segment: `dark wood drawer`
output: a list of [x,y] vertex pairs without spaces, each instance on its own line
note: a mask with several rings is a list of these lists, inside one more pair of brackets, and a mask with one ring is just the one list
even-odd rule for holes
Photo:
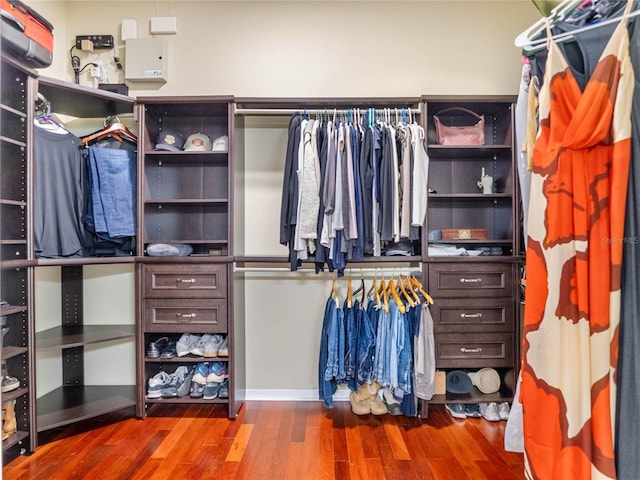
[[463,298],[455,299],[439,298],[430,307],[434,322],[434,332],[438,333],[469,332],[514,332],[514,303],[512,299],[504,298]]
[[205,333],[226,333],[228,321],[227,314],[227,302],[223,299],[173,299],[148,299],[144,301],[145,322],[147,331]]
[[514,363],[513,354],[513,335],[508,333],[489,333],[485,334],[435,334],[436,358],[436,364],[438,368],[467,368],[471,366],[475,368],[488,367],[512,367]]
[[145,298],[227,298],[227,264],[145,264],[143,268],[144,294]]
[[429,266],[429,294],[433,297],[494,297],[512,297],[514,293],[514,266],[510,264],[479,264],[459,262],[460,263],[451,263],[433,264]]

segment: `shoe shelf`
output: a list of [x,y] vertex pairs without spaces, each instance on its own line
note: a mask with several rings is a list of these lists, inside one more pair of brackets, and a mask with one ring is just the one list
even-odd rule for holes
[[136,385],[100,385],[101,378],[91,378],[91,384],[86,383],[85,357],[89,352],[85,351],[85,347],[103,344],[105,348],[100,347],[102,358],[108,358],[109,353],[107,345],[135,344],[136,328],[134,324],[87,324],[87,315],[84,310],[84,265],[62,265],[61,270],[61,286],[62,308],[60,324],[37,332],[35,336],[35,352],[44,356],[59,353],[62,376],[59,384],[50,391],[37,397],[37,431],[39,432],[81,421],[126,408],[136,407]]

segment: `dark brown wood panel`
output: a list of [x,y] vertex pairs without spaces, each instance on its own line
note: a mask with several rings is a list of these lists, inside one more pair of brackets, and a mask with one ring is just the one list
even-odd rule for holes
[[200,265],[172,263],[173,264],[147,264],[143,265],[144,285],[144,290],[143,294],[145,298],[227,298],[227,284],[226,265],[220,264],[204,264]]
[[462,333],[491,331],[496,332],[514,332],[514,303],[512,299],[506,298],[465,298],[461,299],[441,298],[430,307],[434,320],[434,330],[435,334],[458,332]]
[[186,332],[211,333],[223,333],[227,331],[228,320],[227,315],[227,299],[183,299],[167,298],[165,299],[148,299],[144,301],[145,317],[145,324],[147,331]]
[[508,367],[513,366],[514,359],[513,354],[513,335],[505,333],[477,333],[468,335],[454,334],[440,334],[435,336],[436,354],[436,365],[440,368],[458,368],[466,365],[472,368],[477,367]]

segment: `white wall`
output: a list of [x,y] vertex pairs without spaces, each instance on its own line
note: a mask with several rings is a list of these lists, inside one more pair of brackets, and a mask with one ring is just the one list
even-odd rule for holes
[[[124,59],[119,26],[123,18],[137,19],[139,37],[147,37],[150,16],[177,16],[178,35],[163,35],[168,47],[168,82],[161,85],[130,84],[130,95],[193,95],[226,94],[250,97],[366,97],[419,96],[423,94],[517,94],[520,72],[520,56],[512,41],[540,15],[529,1],[446,1],[281,1],[166,1],[34,1],[29,3],[55,24],[55,53],[53,66],[41,71],[44,75],[73,80],[68,55],[76,34],[113,34],[116,38],[118,55]],[[331,287],[331,276],[286,273],[246,275],[247,385],[253,397],[269,397],[269,391],[278,390],[282,396],[312,397],[317,383],[317,355],[324,303]],[[278,243],[277,227],[286,133],[286,118],[246,118],[246,157],[244,226],[246,234],[243,253],[253,255],[286,255],[286,251]],[[82,62],[98,59],[110,62],[110,82],[123,82],[122,73],[115,70],[110,51],[91,55],[81,51]],[[83,74],[82,83],[92,85],[92,79]]]

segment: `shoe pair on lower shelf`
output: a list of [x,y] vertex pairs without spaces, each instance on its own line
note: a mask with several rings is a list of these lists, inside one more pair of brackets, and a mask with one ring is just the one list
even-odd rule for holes
[[220,390],[223,390],[224,384],[228,377],[228,372],[226,362],[204,362],[198,364],[195,369],[195,373],[191,381],[190,398],[202,398],[206,400],[211,400],[218,397],[223,398],[228,397],[228,386],[222,393],[226,393],[226,397],[220,396]]
[[458,403],[449,403],[445,404],[445,408],[448,410],[452,417],[460,419],[464,419],[468,417],[477,418],[483,418],[489,421],[493,421],[508,420],[510,409],[509,403],[503,402],[499,404],[495,402],[490,402],[488,403],[470,403],[466,404]]
[[170,374],[164,371],[158,373],[148,380],[147,398],[178,398],[183,397],[189,394],[190,390],[191,381],[195,371],[195,367],[189,368],[185,366],[178,366],[174,372]]

